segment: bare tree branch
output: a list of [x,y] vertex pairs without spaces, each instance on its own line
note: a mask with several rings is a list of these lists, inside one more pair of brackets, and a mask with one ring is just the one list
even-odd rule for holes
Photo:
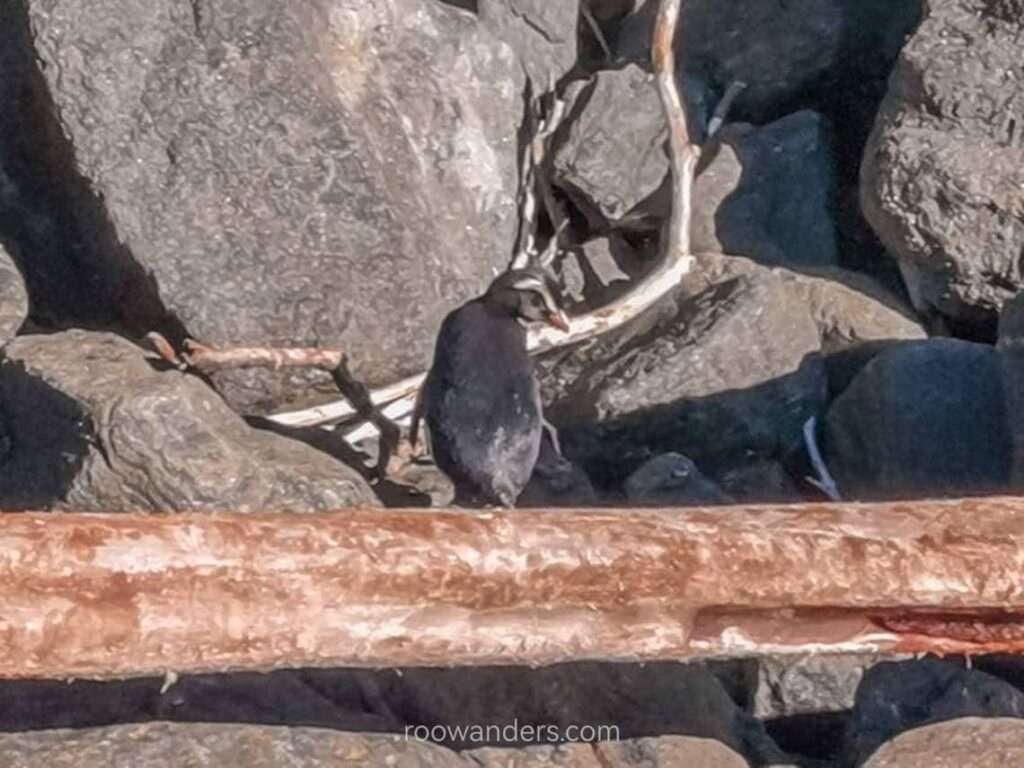
[[724,124],[725,120],[732,105],[735,100],[746,88],[746,83],[742,81],[735,81],[730,84],[722,98],[716,107],[707,127],[707,137],[709,140],[715,136]]
[[[681,279],[690,271],[693,261],[690,251],[690,225],[692,217],[692,187],[701,148],[691,143],[683,101],[675,80],[675,57],[673,48],[681,9],[681,0],[662,0],[656,22],[653,45],[653,62],[659,93],[668,122],[673,190],[671,213],[658,266],[635,285],[629,293],[606,306],[570,319],[570,329],[567,333],[546,327],[531,328],[528,334],[528,349],[535,353],[577,343],[622,326],[649,308],[679,285]],[[520,250],[513,261],[513,266],[538,256],[533,250],[534,239],[528,219],[535,215],[536,195],[534,190],[535,172],[546,159],[547,142],[554,133],[566,109],[566,102],[557,98],[547,116],[539,114],[540,105],[526,117],[536,126],[533,139],[524,151],[521,182],[526,184],[523,202],[529,216],[524,215],[524,230],[520,232]],[[406,421],[413,408],[417,390],[425,376],[421,374],[371,393],[373,406],[383,407],[383,414],[395,421]],[[291,426],[306,426],[338,422],[357,414],[350,404],[338,402],[271,416],[272,421]],[[373,435],[376,431],[370,423],[346,434],[347,439],[354,442]]]
[[810,460],[817,476],[813,478],[806,478],[809,482],[823,492],[830,500],[838,502],[842,500],[837,484],[830,473],[817,444],[816,435],[817,419],[812,415],[804,425],[803,432],[806,448]]
[[190,339],[184,341],[184,353],[178,354],[164,337],[152,331],[147,337],[161,357],[168,362],[181,368],[188,368],[204,373],[209,373],[222,370],[249,368],[315,368],[331,372],[345,361],[345,354],[339,350],[316,348],[287,348],[253,347],[213,348]]

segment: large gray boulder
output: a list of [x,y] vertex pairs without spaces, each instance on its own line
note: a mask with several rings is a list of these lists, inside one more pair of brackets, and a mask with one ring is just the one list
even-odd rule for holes
[[[517,141],[525,74],[514,49],[472,13],[427,0],[391,0],[284,3],[256,0],[174,2],[29,0],[27,7],[46,95],[69,143],[70,167],[56,170],[85,179],[101,214],[90,216],[84,199],[75,214],[85,247],[76,257],[91,264],[110,294],[123,300],[122,316],[142,322],[160,313],[132,303],[160,301],[187,333],[212,344],[322,345],[346,349],[355,374],[374,384],[422,369],[443,313],[481,290],[510,257],[516,221]],[[214,377],[233,405],[250,409],[278,404],[314,385],[330,388],[324,376],[235,372]],[[518,3],[483,3],[509,29],[528,27],[533,15],[515,19]],[[532,30],[534,51],[544,35]]]
[[14,265],[0,242],[0,349],[15,335],[27,317],[28,311],[28,299],[25,287],[19,271]]
[[49,508],[112,512],[224,510],[247,511],[312,511],[377,503],[373,492],[357,472],[324,453],[290,439],[252,429],[198,378],[174,371],[157,372],[140,349],[113,334],[71,331],[45,336],[21,336],[7,345],[0,369],[0,417],[10,449],[5,458],[0,451],[0,509]]
[[1019,39],[1024,32],[1024,16],[1018,1],[948,0],[928,3],[928,16],[902,51],[862,163],[862,204],[869,222],[892,255],[898,260],[912,298],[918,309],[936,311],[953,320],[968,323],[990,319],[1007,299],[1024,286],[1024,195],[1024,163],[1020,162],[1024,151],[1024,91],[1018,86],[1024,75]]
[[[904,732],[927,724],[971,717],[1006,718],[1024,718],[1024,693],[1004,681],[980,671],[967,669],[957,663],[933,659],[919,661],[889,662],[878,664],[866,671],[857,691],[847,746],[848,766],[859,765],[884,743]],[[976,766],[974,760],[958,764]],[[900,765],[896,763],[874,763],[878,765]],[[979,755],[985,754],[980,743]]]

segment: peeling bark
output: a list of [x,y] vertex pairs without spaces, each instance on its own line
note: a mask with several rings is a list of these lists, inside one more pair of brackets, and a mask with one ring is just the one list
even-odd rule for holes
[[980,499],[943,502],[602,512],[545,510],[487,513],[361,509],[286,519],[276,515],[81,515],[9,514],[0,520],[0,678],[120,677],[282,667],[510,664],[533,665],[585,659],[629,661],[818,652],[1024,652],[1024,500],[1020,499]]

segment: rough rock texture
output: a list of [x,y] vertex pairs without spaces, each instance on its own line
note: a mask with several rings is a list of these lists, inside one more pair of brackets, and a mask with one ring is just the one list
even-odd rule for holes
[[692,232],[693,250],[745,255],[761,263],[800,266],[837,264],[839,254],[833,214],[835,187],[830,131],[821,115],[810,111],[799,111],[759,128],[743,124],[730,125],[722,131],[714,158],[701,173],[695,185],[694,194],[697,201]]
[[754,701],[753,715],[764,719],[847,710],[853,708],[857,689],[866,670],[878,661],[878,657],[854,655],[813,655],[795,659],[768,657],[758,659],[758,683]]
[[19,272],[10,259],[0,241],[0,348],[13,337],[28,315],[28,299],[23,281]]
[[1024,347],[1024,292],[1022,292],[1004,303],[1000,315],[998,329],[998,347],[1003,348]]
[[[552,724],[563,730],[574,724],[614,725],[622,739],[673,733],[717,740],[759,765],[784,756],[766,735],[762,726],[738,708],[716,677],[701,664],[654,663],[641,666],[586,663],[574,663],[533,670],[493,667],[461,670],[405,669],[401,675],[384,673],[378,691],[401,722],[427,724],[504,724],[514,721]],[[464,739],[452,738],[445,741],[449,746],[467,748],[474,745]]]
[[[513,48],[523,68],[532,81],[536,90],[547,90],[550,84],[558,81],[575,66],[577,58],[577,26],[579,14],[579,0],[561,0],[555,3],[548,0],[440,0],[451,5],[462,6],[476,6],[476,12],[483,25],[495,38],[503,41]],[[486,80],[481,80],[482,85],[486,86]]]
[[934,339],[897,345],[872,358],[830,408],[824,422],[821,443],[827,463],[845,498],[885,498],[990,492],[1007,486],[1010,480],[1012,445],[1002,381],[1002,360],[993,347],[949,339]]
[[842,268],[824,267],[799,272],[780,267],[767,269],[746,258],[702,252],[698,269],[686,279],[690,284],[701,288],[738,275],[755,275],[767,272],[781,279],[790,295],[788,300],[806,306],[818,328],[823,349],[832,351],[864,342],[879,342],[889,340],[921,340],[928,336],[913,310],[902,300],[868,276]]
[[[802,110],[762,127],[741,124],[727,125],[712,148],[707,149],[694,189],[693,250],[740,254],[768,264],[829,265],[837,263],[838,251],[833,212],[835,189],[830,132],[820,114]],[[598,72],[593,93],[555,157],[556,179],[571,197],[609,222],[630,226],[653,227],[668,215],[670,200],[665,120],[651,75],[634,65],[622,70]]]
[[150,768],[218,768],[237,765],[249,768],[342,768],[349,765],[371,768],[538,768],[552,766],[567,768],[744,768],[748,763],[719,743],[697,739],[670,737],[594,745],[582,744],[516,749],[478,749],[459,755],[432,744],[398,736],[343,733],[311,728],[289,728],[254,725],[176,724],[157,722],[80,731],[62,730],[0,735],[0,763],[21,768],[105,768],[116,765],[144,765]]
[[[109,215],[110,234],[123,256],[151,272],[161,298],[191,334],[209,343],[341,346],[349,352],[355,373],[373,383],[419,370],[428,356],[435,329],[446,310],[482,289],[511,253],[515,224],[516,148],[524,75],[511,47],[495,37],[472,15],[441,3],[395,0],[292,3],[240,0],[227,3],[109,0],[88,6],[51,0],[29,2],[35,44],[46,83],[74,152],[74,171],[86,178]],[[251,372],[217,376],[233,405],[266,405],[303,390],[305,378]],[[105,243],[95,236],[97,252],[82,255],[103,267]]]
[[[983,672],[967,669],[955,663],[931,659],[878,664],[867,671],[857,692],[847,751],[853,765],[858,765],[885,742],[903,732],[926,724],[966,717],[1024,717],[1024,693],[1005,682]],[[975,765],[969,761],[960,765]]]
[[578,466],[555,451],[549,439],[546,437],[542,440],[540,453],[529,482],[517,501],[517,507],[555,507],[560,506],[581,507],[596,504],[598,500],[597,494],[585,472]]
[[[899,50],[905,32],[917,17],[917,3],[911,0],[799,0],[784,3],[758,2],[724,4],[710,0],[698,0],[685,5],[677,48],[684,70],[706,79],[720,90],[736,79],[748,83],[748,88],[737,102],[736,113],[762,123],[778,116],[782,110],[795,104],[802,106],[836,86],[854,84],[872,71],[877,60],[890,61]],[[644,64],[648,59],[656,0],[647,0],[641,12],[627,19],[612,41],[617,58]]]
[[562,426],[562,443],[568,457],[580,462],[597,484],[618,484],[648,459],[665,452],[682,452],[713,477],[721,463],[735,456],[771,457],[799,441],[803,422],[824,405],[825,371],[816,354],[820,347],[819,332],[806,307],[792,299],[782,279],[765,270],[723,278],[677,306],[670,297],[621,332],[609,334],[563,358],[545,373],[544,388],[548,394],[566,392],[549,410],[549,417]]
[[1020,46],[1024,20],[1019,12],[1006,12],[1007,5],[983,0],[950,0],[929,3],[930,12],[901,54],[868,147],[862,167],[862,202],[866,216],[886,247],[899,261],[915,306],[935,310],[955,320],[970,321],[989,315],[1024,285],[1024,264],[1019,257],[1024,247],[1024,165],[1020,162],[1024,146],[1024,93],[1019,84],[1024,77]]
[[636,470],[624,483],[626,499],[630,505],[675,506],[727,504],[733,501],[717,485],[702,474],[697,466],[689,458],[677,453],[667,453],[652,459]]
[[1003,768],[1024,764],[1024,722],[1014,719],[993,719],[963,718],[949,722],[916,729],[897,737],[883,746],[863,764],[863,768],[984,768]]
[[782,464],[776,461],[762,460],[742,461],[739,465],[723,469],[717,473],[716,480],[724,492],[738,503],[789,503],[801,501],[803,497],[798,486]]
[[609,220],[619,219],[659,188],[668,173],[668,163],[663,145],[667,138],[667,129],[663,111],[652,75],[634,64],[620,70],[607,70],[596,73],[594,87],[579,117],[570,127],[565,143],[559,146],[554,158],[558,183],[577,198],[582,198]]
[[173,371],[156,372],[139,348],[111,334],[70,331],[47,336],[20,336],[8,345],[0,372],[0,409],[12,447],[0,473],[0,499],[4,508],[41,508],[55,504],[82,511],[267,510],[313,511],[376,502],[371,489],[354,470],[316,450],[289,439],[251,429],[212,390],[196,378]]

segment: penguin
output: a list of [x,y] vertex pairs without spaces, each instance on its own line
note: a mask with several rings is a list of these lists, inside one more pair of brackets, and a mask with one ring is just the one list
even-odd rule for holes
[[530,478],[538,457],[543,430],[548,427],[543,417],[539,387],[527,348],[527,326],[541,321],[568,333],[570,322],[555,297],[559,294],[549,274],[539,267],[508,270],[493,281],[485,293],[447,314],[436,340],[433,361],[422,388],[413,418],[411,441],[415,446],[420,418],[425,421],[433,460],[455,485],[455,503],[466,506],[498,506],[511,509]]

